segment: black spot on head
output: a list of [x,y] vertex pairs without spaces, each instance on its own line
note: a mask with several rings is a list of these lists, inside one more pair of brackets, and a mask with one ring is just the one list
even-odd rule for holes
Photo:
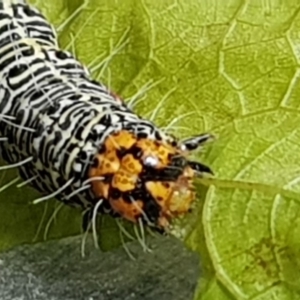
[[106,149],[105,145],[100,145],[98,148],[98,154],[102,154],[105,153]]
[[116,188],[110,188],[109,194],[112,199],[117,199],[121,197],[122,193]]
[[99,159],[96,157],[95,157],[92,162],[91,167],[94,168],[98,168],[100,164]]
[[121,159],[128,153],[128,150],[126,148],[122,147],[121,146],[118,150],[117,148],[117,153],[116,153],[118,158]]
[[101,182],[106,183],[110,183],[111,182],[114,175],[112,174],[106,174],[104,177],[103,181]]
[[126,193],[124,196],[124,200],[130,203],[130,202],[138,200],[142,200],[144,197],[145,191],[142,186],[138,186],[140,187],[137,187],[131,191]]
[[135,159],[140,159],[142,157],[143,153],[142,149],[134,145],[128,150],[128,153],[132,154]]
[[144,202],[144,210],[149,220],[154,223],[157,223],[158,219],[159,219],[160,213],[161,208],[160,207],[152,197],[147,197]]
[[160,145],[159,141],[155,140],[154,141],[154,145],[157,147],[161,146]]
[[135,188],[139,190],[143,188],[143,182],[139,179],[138,179],[135,186],[137,187]]
[[182,168],[180,168],[172,166],[168,166],[164,168],[158,169],[152,168],[154,167],[144,165],[143,170],[141,174],[141,179],[145,181],[158,181],[165,182],[172,181],[176,181],[178,178],[182,173]]
[[140,139],[146,139],[148,137],[147,133],[143,132],[138,132],[137,134],[137,138]]
[[163,186],[168,189],[170,186],[171,185],[167,182],[163,182]]
[[131,194],[131,190],[130,192],[126,191],[128,192],[122,193],[122,198],[123,198],[125,202],[130,203],[131,203],[137,199],[135,198],[133,198]]

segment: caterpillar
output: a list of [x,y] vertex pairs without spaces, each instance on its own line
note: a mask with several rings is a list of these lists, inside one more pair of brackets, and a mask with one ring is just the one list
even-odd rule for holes
[[16,167],[22,179],[42,194],[34,203],[38,203],[54,197],[65,204],[97,214],[109,214],[117,218],[122,218],[134,223],[141,223],[160,232],[168,232],[173,219],[187,213],[195,199],[194,179],[205,174],[212,174],[212,170],[204,164],[189,159],[190,154],[204,145],[214,135],[203,133],[181,140],[161,130],[152,122],[138,115],[120,98],[116,96],[103,84],[94,80],[89,71],[73,54],[60,48],[57,41],[57,35],[54,28],[40,11],[23,0],[0,0],[0,155],[8,164],[0,168]]

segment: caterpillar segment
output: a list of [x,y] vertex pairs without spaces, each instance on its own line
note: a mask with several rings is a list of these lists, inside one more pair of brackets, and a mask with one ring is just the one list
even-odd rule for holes
[[93,80],[87,68],[70,53],[59,48],[53,27],[37,9],[20,0],[0,0],[0,154],[5,161],[12,166],[17,166],[21,177],[41,193],[42,197],[34,202],[40,202],[54,197],[68,205],[79,207],[85,211],[97,209],[99,213],[107,213],[136,223],[141,222],[163,232],[167,231],[173,218],[187,213],[196,197],[193,185],[194,178],[211,172],[210,168],[198,162],[189,160],[189,154],[207,142],[212,136],[208,134],[203,134],[181,141],[172,136],[166,134],[152,122],[137,115],[128,105],[99,82]]

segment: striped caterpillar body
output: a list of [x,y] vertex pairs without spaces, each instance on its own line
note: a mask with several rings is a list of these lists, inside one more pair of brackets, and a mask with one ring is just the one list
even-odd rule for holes
[[3,159],[12,167],[18,167],[20,175],[44,196],[36,202],[54,197],[66,204],[79,207],[85,210],[107,213],[134,222],[139,222],[163,232],[167,231],[173,218],[188,212],[195,197],[193,186],[193,178],[212,171],[207,166],[188,159],[188,154],[202,145],[211,138],[211,134],[201,134],[181,141],[168,135],[158,128],[153,123],[138,116],[123,101],[116,97],[103,85],[93,80],[88,70],[70,53],[59,48],[55,31],[41,13],[22,0],[0,0],[0,152]]

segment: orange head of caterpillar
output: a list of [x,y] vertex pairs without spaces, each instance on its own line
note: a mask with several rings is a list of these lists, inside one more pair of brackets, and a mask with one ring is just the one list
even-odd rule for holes
[[[170,143],[137,136],[130,132],[124,130],[109,136],[105,141],[103,146],[94,158],[94,162],[89,171],[89,178],[100,177],[103,179],[92,181],[92,189],[95,196],[109,202],[109,205],[115,213],[132,222],[137,222],[139,219],[148,225],[162,231],[166,231],[172,218],[185,214],[190,210],[192,202],[195,200],[195,192],[193,188],[193,180],[197,173],[206,172],[211,173],[209,168],[199,163],[190,161],[186,158],[186,154],[191,148],[195,148],[195,138],[188,140],[180,146],[176,143]],[[198,146],[203,142],[199,138]]]

